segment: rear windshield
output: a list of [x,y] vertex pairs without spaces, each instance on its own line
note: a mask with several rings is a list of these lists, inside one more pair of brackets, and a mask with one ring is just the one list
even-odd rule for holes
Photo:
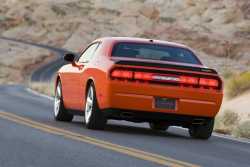
[[137,43],[125,42],[120,42],[115,45],[112,52],[112,56],[115,57],[125,57],[132,58],[147,59],[154,60],[167,61],[184,63],[195,64],[201,64],[200,62],[194,54],[194,53],[187,49],[176,47],[164,45],[154,44]]

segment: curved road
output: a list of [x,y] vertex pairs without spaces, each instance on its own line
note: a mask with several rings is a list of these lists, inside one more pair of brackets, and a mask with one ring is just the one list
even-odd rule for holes
[[31,77],[31,81],[42,82],[46,81],[50,81],[53,77],[54,73],[63,65],[66,63],[63,60],[63,55],[66,53],[75,53],[73,52],[62,48],[58,48],[42,44],[39,44],[31,42],[24,41],[22,40],[5,37],[0,37],[1,40],[3,40],[20,43],[26,45],[28,45],[41,48],[46,49],[57,55],[58,58],[47,64],[39,68],[32,73]]
[[[26,167],[54,166],[65,167],[83,166],[104,167],[130,167],[137,166],[141,167],[162,166],[186,166],[229,167],[250,167],[250,141],[239,141],[228,138],[219,137],[216,135],[212,136],[210,140],[206,141],[191,139],[188,135],[186,130],[172,127],[166,132],[154,132],[149,129],[147,124],[136,124],[123,121],[109,121],[107,126],[104,131],[95,131],[84,128],[81,117],[75,117],[72,123],[54,122],[52,114],[53,104],[53,100],[47,97],[38,95],[28,91],[25,87],[18,85],[0,85],[0,167],[17,167],[21,166]],[[44,66],[33,73],[32,80],[49,80],[55,71],[63,63],[61,59]],[[65,50],[59,50],[59,55],[65,52]],[[51,50],[50,47],[43,47]]]

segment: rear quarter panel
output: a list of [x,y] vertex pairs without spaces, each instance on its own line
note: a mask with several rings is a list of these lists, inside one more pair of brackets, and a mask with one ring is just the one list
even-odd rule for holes
[[109,60],[109,59],[107,56],[103,55],[99,55],[95,57],[95,59],[89,65],[84,73],[82,73],[81,82],[82,87],[80,91],[81,91],[85,93],[82,95],[82,101],[81,106],[82,108],[85,104],[86,93],[87,89],[87,85],[86,85],[89,80],[92,80],[94,84],[96,92],[96,95],[99,107],[102,108],[102,106],[105,106],[108,102],[109,104],[109,99],[107,98],[109,95],[109,69],[113,66],[113,62]]

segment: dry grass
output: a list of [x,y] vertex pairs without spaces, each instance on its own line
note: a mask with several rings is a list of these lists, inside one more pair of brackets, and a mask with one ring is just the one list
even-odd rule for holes
[[51,7],[52,11],[54,11],[57,15],[61,16],[65,16],[67,14],[63,9],[56,5],[52,5]]
[[35,91],[36,91],[43,94],[50,96],[54,96],[54,85],[53,83],[43,82],[30,82],[29,85],[29,87]]
[[241,94],[250,89],[250,72],[245,72],[237,75],[235,75],[228,80],[226,84],[226,89],[228,90],[228,94],[227,94],[229,98],[232,98],[236,96]]
[[176,18],[170,17],[160,17],[160,20],[163,22],[172,23],[176,22]]
[[250,138],[250,120],[246,121],[245,121],[239,124],[232,133],[233,133],[233,136],[237,137]]
[[249,138],[250,140],[250,120],[241,121],[240,117],[237,113],[230,110],[227,110],[222,113],[224,114],[219,115],[216,117],[214,131],[219,133],[232,135],[232,136],[240,138]]
[[226,80],[227,80],[233,77],[235,74],[232,70],[228,68],[224,68],[222,71],[222,77]]
[[240,119],[238,114],[230,110],[227,110],[222,113],[224,114],[219,115],[216,117],[214,130],[217,132],[225,134],[232,134],[232,132],[235,128],[236,127],[238,126]]

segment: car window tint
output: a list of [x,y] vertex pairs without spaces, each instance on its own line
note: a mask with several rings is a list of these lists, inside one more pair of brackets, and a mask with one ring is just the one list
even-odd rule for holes
[[184,63],[195,64],[201,64],[197,57],[195,56],[193,52],[188,49],[177,47],[165,45],[153,44],[138,43],[126,42],[120,42],[115,45],[112,52],[112,56],[117,57],[125,57],[134,58],[147,59],[156,60],[167,61]]
[[84,51],[84,53],[80,56],[79,61],[79,62],[83,62],[81,63],[87,62],[92,58],[99,45],[99,43],[95,43],[91,45]]

